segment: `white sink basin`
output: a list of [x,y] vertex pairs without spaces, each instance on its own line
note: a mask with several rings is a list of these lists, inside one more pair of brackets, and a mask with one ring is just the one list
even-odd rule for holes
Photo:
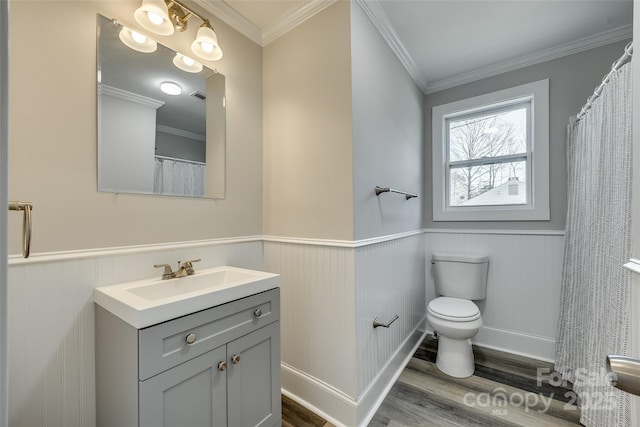
[[94,292],[94,302],[138,329],[146,327],[254,294],[278,287],[280,275],[258,271],[225,266],[197,271],[194,275],[181,278],[165,280],[158,278],[123,283],[96,288]]

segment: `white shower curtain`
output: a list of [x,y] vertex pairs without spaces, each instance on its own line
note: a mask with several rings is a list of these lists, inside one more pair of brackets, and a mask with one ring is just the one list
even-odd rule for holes
[[629,398],[627,394],[611,387],[606,379],[605,361],[607,354],[626,355],[629,323],[629,278],[622,265],[630,258],[632,133],[631,66],[627,64],[612,74],[611,79],[586,115],[578,122],[569,125],[567,142],[568,200],[563,275],[558,339],[556,347],[556,370],[574,384],[574,390],[582,402],[581,423],[588,427],[630,426]]
[[204,196],[205,178],[205,164],[197,162],[184,161],[156,156],[155,160],[154,181],[154,193],[157,194],[181,196]]

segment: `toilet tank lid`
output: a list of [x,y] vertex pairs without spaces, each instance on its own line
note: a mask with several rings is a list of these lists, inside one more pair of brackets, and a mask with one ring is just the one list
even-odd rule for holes
[[466,263],[483,263],[489,261],[489,256],[485,255],[469,254],[448,254],[442,253],[438,254],[434,253],[432,256],[432,260],[435,261],[463,262]]

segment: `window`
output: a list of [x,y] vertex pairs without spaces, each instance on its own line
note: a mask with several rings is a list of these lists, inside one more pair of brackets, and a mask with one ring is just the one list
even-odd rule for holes
[[439,106],[433,108],[433,221],[534,220],[549,220],[548,125],[548,79]]

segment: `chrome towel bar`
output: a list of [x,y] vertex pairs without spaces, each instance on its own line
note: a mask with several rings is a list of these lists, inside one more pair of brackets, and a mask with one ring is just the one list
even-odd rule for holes
[[379,321],[375,318],[373,320],[373,328],[383,327],[385,328],[389,328],[392,323],[396,321],[400,317],[397,315],[395,315],[393,319],[392,319],[387,323],[386,324]]
[[408,200],[412,198],[416,198],[419,196],[416,194],[410,193],[394,189],[387,187],[382,187],[376,186],[375,188],[375,192],[376,196],[378,196],[383,193],[387,192],[391,192],[401,194],[406,196],[406,200]]
[[31,213],[33,206],[31,202],[9,201],[8,206],[9,211],[23,211],[23,231],[22,229],[23,245],[22,250],[24,258],[28,258],[30,253],[30,249],[32,226],[32,220]]

